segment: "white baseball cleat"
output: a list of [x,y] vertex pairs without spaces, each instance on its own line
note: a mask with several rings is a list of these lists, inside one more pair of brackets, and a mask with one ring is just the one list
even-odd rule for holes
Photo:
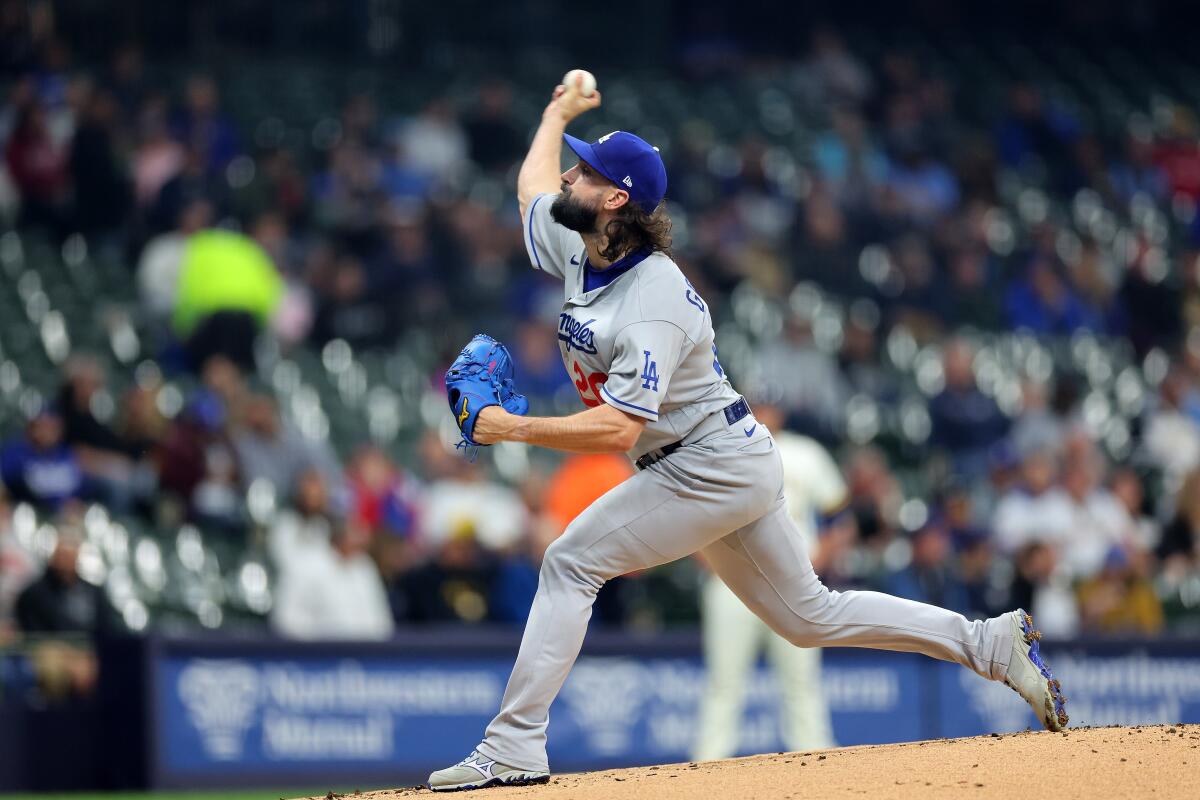
[[549,773],[544,771],[521,770],[504,765],[473,751],[467,758],[455,765],[432,773],[429,777],[428,786],[432,791],[451,791],[477,789],[495,785],[519,785],[545,783],[549,781]]
[[1019,609],[1008,615],[1013,628],[1013,649],[1006,677],[1004,682],[1021,696],[1030,705],[1041,722],[1049,731],[1059,731],[1067,727],[1068,717],[1065,709],[1066,697],[1062,694],[1060,682],[1055,678],[1041,657],[1040,650],[1041,632],[1035,629],[1030,615]]

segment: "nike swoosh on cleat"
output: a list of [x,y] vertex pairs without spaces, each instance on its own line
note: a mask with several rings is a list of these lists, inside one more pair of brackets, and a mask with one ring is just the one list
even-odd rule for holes
[[748,429],[744,429],[744,434],[748,439],[754,432],[756,430],[757,424],[755,424]]

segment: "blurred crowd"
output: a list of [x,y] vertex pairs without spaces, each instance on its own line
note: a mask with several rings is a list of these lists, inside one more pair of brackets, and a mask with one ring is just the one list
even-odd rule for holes
[[[851,491],[855,533],[830,544],[826,581],[837,588],[872,587],[983,617],[1022,604],[1051,636],[1153,634],[1200,624],[1200,214],[1200,139],[1194,114],[1178,105],[1131,114],[1118,132],[1095,125],[1095,111],[1057,101],[1034,81],[1012,80],[987,119],[962,113],[967,87],[900,46],[867,63],[833,29],[819,29],[793,61],[762,67],[778,85],[761,119],[816,114],[806,148],[790,150],[752,123],[735,139],[719,134],[701,109],[663,137],[678,261],[723,324],[735,319],[739,293],[779,298],[806,284],[849,310],[833,345],[810,313],[795,304],[732,372],[753,403],[774,404],[791,427],[823,441],[838,457]],[[26,631],[93,630],[108,618],[105,596],[79,583],[77,522],[90,502],[167,527],[187,523],[267,552],[277,582],[270,622],[283,636],[385,638],[399,624],[524,622],[544,549],[589,501],[631,473],[621,457],[573,457],[500,477],[491,458],[464,459],[432,428],[406,453],[303,435],[255,373],[254,336],[266,333],[286,352],[343,340],[356,350],[393,347],[410,331],[433,331],[428,386],[470,332],[486,329],[514,346],[520,387],[539,408],[561,410],[574,392],[560,365],[552,330],[560,289],[528,267],[511,187],[547,85],[528,94],[497,77],[481,81],[464,94],[431,96],[417,109],[380,108],[371,93],[349,93],[304,143],[271,136],[272,109],[235,121],[214,78],[199,72],[163,79],[134,45],[118,48],[104,64],[81,63],[53,32],[31,25],[29,43],[5,62],[0,207],[20,232],[59,241],[81,232],[92,249],[125,261],[140,298],[139,319],[158,338],[160,368],[196,376],[179,409],[164,413],[161,374],[153,370],[114,403],[102,361],[79,354],[66,361],[60,389],[3,446],[3,615]],[[980,380],[979,336],[1017,331],[1047,343],[1084,335],[1129,352],[1133,365],[1160,364],[1123,448],[1108,447],[1087,419],[1083,378],[1054,368],[1022,380],[1017,398],[1003,403]],[[901,391],[885,350],[896,332],[939,355],[919,464],[846,432],[855,397],[895,405]],[[596,624],[656,626],[694,621],[697,571],[687,563],[618,580],[600,594]],[[56,517],[59,537],[44,573],[8,532],[18,503]],[[729,79],[700,43],[685,53],[685,72],[725,86]],[[246,508],[255,486],[271,488],[278,511],[253,521]]]

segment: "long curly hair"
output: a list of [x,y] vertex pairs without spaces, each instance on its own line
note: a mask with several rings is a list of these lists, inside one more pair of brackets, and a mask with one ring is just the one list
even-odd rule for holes
[[617,215],[604,226],[606,245],[599,254],[609,261],[615,261],[627,254],[640,250],[649,249],[671,257],[672,231],[672,222],[663,203],[659,204],[652,213],[648,213],[632,202],[628,202],[618,210]]

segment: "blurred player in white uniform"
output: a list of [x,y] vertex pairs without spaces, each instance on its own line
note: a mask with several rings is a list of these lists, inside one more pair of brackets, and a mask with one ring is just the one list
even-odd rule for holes
[[[708,681],[701,706],[699,734],[692,757],[697,760],[716,760],[737,754],[741,718],[758,655],[765,650],[767,660],[774,672],[781,696],[781,730],[784,747],[791,752],[835,747],[828,705],[821,683],[821,649],[797,647],[770,629],[716,575],[708,574],[701,595],[703,646]],[[772,431],[783,466],[784,495],[788,512],[819,576],[857,537],[852,515],[848,511],[849,493],[837,463],[819,442],[785,429],[779,408],[760,402],[753,403],[756,418]]]

